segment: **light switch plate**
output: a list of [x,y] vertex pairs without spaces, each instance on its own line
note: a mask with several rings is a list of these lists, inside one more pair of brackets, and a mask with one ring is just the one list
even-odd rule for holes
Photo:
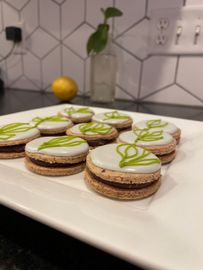
[[203,55],[203,6],[186,6],[186,7],[170,9],[162,9],[154,10],[151,12],[149,28],[148,53],[150,55]]

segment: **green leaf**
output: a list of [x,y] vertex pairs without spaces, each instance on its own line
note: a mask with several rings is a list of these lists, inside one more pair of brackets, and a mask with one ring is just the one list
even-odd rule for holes
[[107,24],[100,24],[95,32],[91,34],[88,40],[87,45],[87,51],[88,55],[92,52],[97,53],[101,52],[105,47],[108,41],[108,35],[109,25]]
[[105,20],[106,20],[113,17],[118,17],[123,15],[123,12],[120,10],[114,7],[109,7],[105,10],[104,15],[105,13]]

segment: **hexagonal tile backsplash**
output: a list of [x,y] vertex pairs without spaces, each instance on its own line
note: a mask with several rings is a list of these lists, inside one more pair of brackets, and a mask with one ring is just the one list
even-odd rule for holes
[[115,20],[112,24],[114,28],[114,40],[116,51],[119,55],[118,60],[118,71],[116,91],[116,97],[126,99],[133,100],[181,104],[203,106],[203,92],[202,87],[203,79],[203,58],[171,57],[147,57],[145,36],[149,22],[150,10],[158,8],[168,8],[196,4],[198,0],[73,0],[0,0],[0,58],[9,51],[11,44],[5,40],[4,27],[24,21],[25,54],[19,54],[15,53],[7,60],[0,63],[2,77],[7,87],[34,90],[49,91],[52,80],[61,75],[70,75],[78,82],[80,93],[85,95],[89,93],[89,59],[86,54],[86,42],[89,35],[102,19],[99,7],[115,6],[123,10],[124,16]]

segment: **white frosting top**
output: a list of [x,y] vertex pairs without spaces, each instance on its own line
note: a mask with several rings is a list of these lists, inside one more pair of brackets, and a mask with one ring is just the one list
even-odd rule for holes
[[[61,116],[53,116],[54,117],[58,117],[59,119],[57,121],[53,121],[50,119],[45,119],[50,117],[42,117],[41,120],[42,121],[40,124],[40,116],[39,119],[39,124],[37,126],[38,129],[45,129],[49,130],[61,128],[67,128],[73,125],[71,120]],[[38,124],[36,123],[38,122],[33,120],[36,119],[36,121],[38,117],[34,118],[33,118],[30,124],[34,126],[34,125]],[[60,118],[63,118],[61,120],[60,122]],[[53,117],[51,115],[50,118]]]
[[[151,130],[155,131],[162,130],[165,132],[172,134],[178,130],[177,126],[176,126],[173,124],[169,122],[161,120],[160,124],[160,125],[164,124],[168,124],[163,127],[152,128]],[[146,128],[148,127],[147,123],[149,122],[147,121],[153,121],[151,120],[143,120],[145,121],[141,121],[137,123],[136,122],[134,127],[140,128],[141,129]],[[160,120],[161,119],[154,119],[156,120]]]
[[[27,123],[22,123],[20,124],[25,124],[18,128],[18,127],[12,129],[11,128],[9,132],[3,133],[0,132],[0,141],[2,142],[18,140],[27,139],[34,136],[40,135],[40,133],[38,129],[33,127]],[[31,129],[23,131],[20,131],[21,128],[21,130],[23,129],[30,128],[31,126]],[[14,136],[7,138],[9,135],[10,134],[14,134]],[[5,126],[0,126],[0,129],[6,127],[7,125],[3,125]],[[16,124],[14,123],[10,123],[9,125],[12,124]]]
[[[125,122],[130,118],[127,114],[115,111],[110,112],[100,113],[99,113],[95,115],[92,117],[92,121],[104,123],[109,124],[117,124]],[[126,116],[129,118],[117,118],[109,117],[115,112],[116,112],[121,116]],[[108,116],[106,115],[107,113],[108,115]]]
[[25,150],[32,153],[38,153],[45,154],[53,156],[73,156],[82,154],[88,152],[89,147],[86,141],[80,138],[76,137],[70,141],[72,142],[79,141],[83,141],[85,142],[75,146],[59,146],[47,148],[39,150],[38,148],[44,143],[56,138],[68,137],[70,136],[63,136],[61,137],[41,137],[30,142],[26,144]]
[[[95,113],[92,110],[86,107],[84,107],[90,111],[88,112],[82,112],[78,111],[82,108],[72,107],[68,107],[64,108],[62,111],[58,112],[61,114],[60,115],[67,117],[70,117],[74,119],[74,118],[76,119],[88,117],[90,117]],[[72,108],[76,111],[74,113],[73,111],[70,115],[66,110],[70,109]]]
[[[120,172],[137,173],[152,173],[159,170],[161,168],[161,164],[159,160],[155,155],[150,152],[139,147],[134,146],[137,150],[139,154],[135,157],[143,155],[143,151],[150,154],[145,158],[148,159],[155,159],[159,161],[159,163],[152,164],[148,165],[142,165],[136,166],[138,165],[120,167],[119,164],[122,158],[120,154],[117,151],[117,146],[123,144],[109,144],[107,145],[101,146],[94,149],[90,152],[91,159],[94,165],[98,167],[106,169]],[[132,156],[135,152],[135,150],[136,149],[132,148],[128,150],[128,154]],[[125,149],[125,145],[124,143],[122,149],[122,154]]]
[[[170,134],[163,132],[161,135],[163,138],[156,140],[151,141],[137,140],[136,143],[137,146],[152,146],[157,145],[157,146],[161,145],[165,145],[170,143],[171,141],[172,143],[173,138]],[[133,131],[128,131],[121,133],[119,136],[119,140],[123,142],[124,143],[128,143],[133,144],[138,137]],[[154,128],[153,131],[151,132],[154,132]]]
[[[102,133],[96,132],[88,131],[84,133],[80,131],[80,127],[91,123],[85,123],[81,124],[78,124],[70,128],[71,131],[75,133],[89,135],[101,134]],[[105,128],[109,128],[109,131],[105,133],[105,132],[102,134],[107,134],[111,132],[112,131],[112,127],[111,126],[107,124],[103,124],[93,123],[95,127],[97,125],[102,125],[104,129]]]

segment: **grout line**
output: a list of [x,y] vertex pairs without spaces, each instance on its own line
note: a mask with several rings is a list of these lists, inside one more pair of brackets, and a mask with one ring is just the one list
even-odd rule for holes
[[140,72],[139,76],[138,89],[137,99],[139,100],[140,98],[140,96],[142,88],[142,83],[143,75],[144,63],[145,62],[141,61]]
[[124,47],[119,43],[117,41],[113,40],[113,43],[121,49],[136,59],[136,60],[141,61],[143,60],[137,56],[133,53]]
[[176,81],[176,85],[180,87],[181,89],[189,94],[198,100],[203,103],[203,99],[202,99],[193,93],[191,92],[179,83],[177,82]]
[[172,84],[169,84],[161,88],[156,90],[151,93],[146,95],[139,99],[139,100],[143,100],[160,92],[174,85],[174,83],[170,83]]
[[180,56],[178,56],[177,59],[175,70],[174,84],[175,82],[176,84],[178,73],[180,60]]
[[130,93],[122,87],[117,83],[116,82],[116,86],[123,92],[132,98],[133,100],[130,101],[136,101],[136,98]]
[[147,13],[148,13],[149,4],[149,0],[146,0],[145,5],[145,16],[148,17]]
[[63,41],[69,37],[83,25],[85,24],[85,21],[82,21],[79,25],[75,27],[72,31],[62,38]]
[[63,56],[62,41],[62,5],[60,5],[59,8],[59,29],[60,45],[60,73],[62,76],[63,72]]
[[145,19],[145,16],[143,17],[137,21],[129,27],[115,37],[115,39],[119,38],[127,32],[136,26],[140,23]]
[[84,61],[86,58],[84,58],[81,56],[71,48],[64,43],[63,42],[63,46],[69,50],[78,57],[82,60]]

